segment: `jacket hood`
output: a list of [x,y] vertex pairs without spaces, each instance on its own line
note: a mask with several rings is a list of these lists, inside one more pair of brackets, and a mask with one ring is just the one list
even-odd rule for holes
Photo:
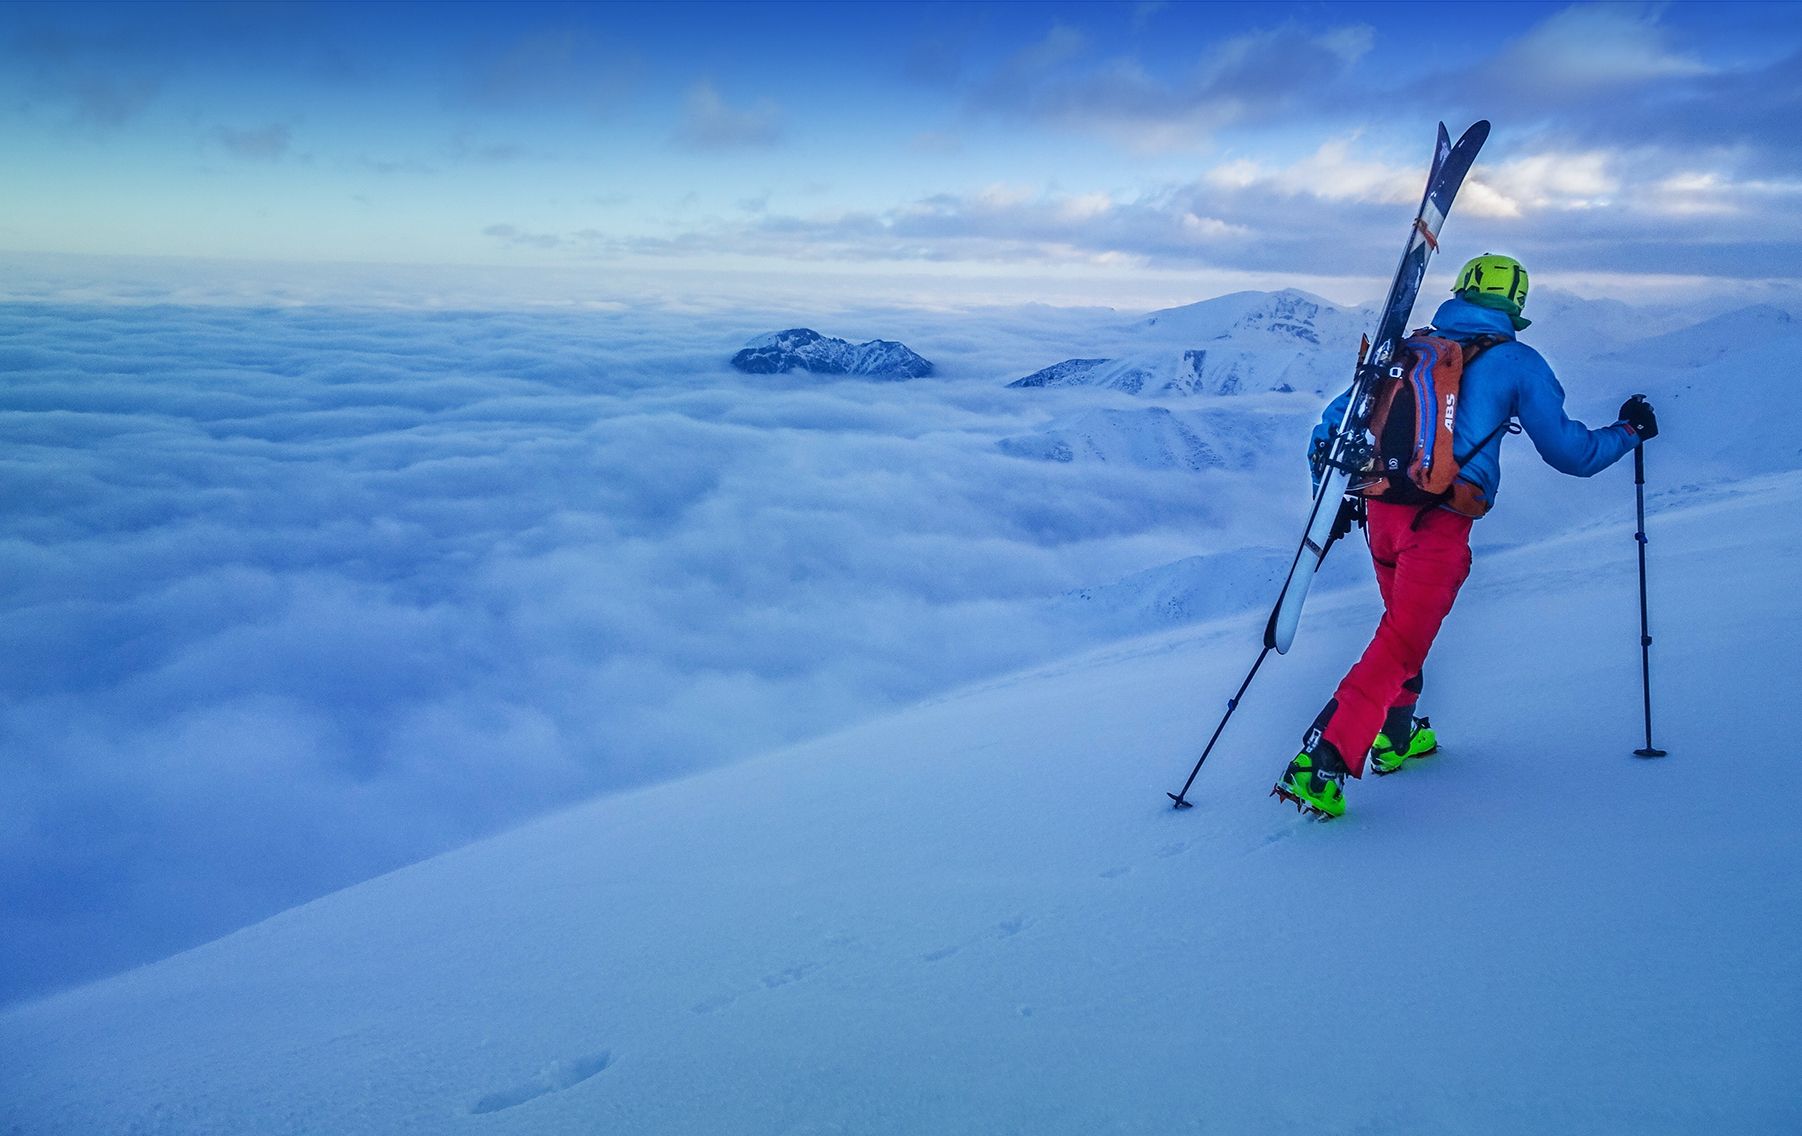
[[1506,312],[1477,305],[1458,297],[1453,297],[1440,304],[1432,320],[1432,326],[1442,332],[1460,335],[1494,334],[1510,340],[1515,339],[1514,321]]

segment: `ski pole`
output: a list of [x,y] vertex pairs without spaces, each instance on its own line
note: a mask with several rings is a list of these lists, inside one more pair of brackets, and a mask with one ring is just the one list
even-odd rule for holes
[[1273,648],[1266,644],[1236,693],[1227,703],[1227,711],[1220,721],[1182,788],[1179,792],[1166,794],[1174,803],[1173,807],[1179,809],[1193,807],[1185,798],[1188,791],[1231,716],[1264,660]]
[[1637,525],[1635,537],[1638,547],[1640,621],[1642,656],[1642,681],[1646,746],[1633,752],[1640,758],[1666,757],[1667,751],[1653,747],[1652,734],[1652,706],[1650,686],[1650,647],[1653,641],[1649,629],[1646,571],[1646,545],[1644,493],[1645,476],[1644,467],[1644,443],[1634,449],[1635,486]]

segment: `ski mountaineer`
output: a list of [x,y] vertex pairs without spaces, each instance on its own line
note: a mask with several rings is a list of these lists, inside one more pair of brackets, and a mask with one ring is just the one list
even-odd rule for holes
[[[1461,381],[1453,433],[1459,455],[1473,448],[1448,499],[1423,506],[1368,498],[1366,527],[1384,610],[1373,638],[1305,735],[1303,748],[1290,763],[1271,793],[1320,818],[1340,817],[1345,811],[1344,778],[1361,778],[1367,761],[1378,775],[1397,772],[1406,761],[1435,752],[1437,739],[1427,719],[1415,717],[1426,656],[1471,567],[1470,535],[1473,521],[1493,504],[1500,479],[1500,442],[1515,417],[1546,463],[1568,475],[1591,477],[1658,433],[1655,414],[1641,395],[1626,400],[1614,425],[1592,430],[1566,416],[1563,390],[1542,356],[1514,336],[1530,324],[1521,314],[1529,290],[1526,270],[1511,257],[1488,254],[1470,260],[1458,275],[1453,298],[1442,303],[1432,321],[1433,334],[1465,344],[1480,336],[1495,337],[1494,343],[1468,359]],[[1350,392],[1333,401],[1313,433],[1313,455],[1343,419]]]

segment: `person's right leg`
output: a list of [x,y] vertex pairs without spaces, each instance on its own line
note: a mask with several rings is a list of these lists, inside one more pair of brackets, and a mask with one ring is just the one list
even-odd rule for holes
[[1417,716],[1418,700],[1423,689],[1423,679],[1419,673],[1406,682],[1385,716],[1383,728],[1372,743],[1369,760],[1371,770],[1378,775],[1386,775],[1398,771],[1407,760],[1429,755],[1437,750],[1436,734],[1427,719]]
[[1336,689],[1327,722],[1321,728],[1322,740],[1331,745],[1353,777],[1361,776],[1366,754],[1392,708],[1400,704],[1405,684],[1422,673],[1426,656],[1470,569],[1469,535],[1472,519],[1443,509],[1419,510],[1372,501],[1369,517],[1373,556],[1394,563],[1384,614],[1369,645]]

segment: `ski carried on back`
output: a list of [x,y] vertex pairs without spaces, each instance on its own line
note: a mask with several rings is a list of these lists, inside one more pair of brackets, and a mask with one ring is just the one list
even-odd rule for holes
[[1442,123],[1427,186],[1373,337],[1360,354],[1344,419],[1329,438],[1320,483],[1315,494],[1307,528],[1265,630],[1265,646],[1283,654],[1291,645],[1309,587],[1334,538],[1335,524],[1350,476],[1362,469],[1371,452],[1366,430],[1376,392],[1407,327],[1430,257],[1437,248],[1437,237],[1454,199],[1490,129],[1488,121],[1478,121],[1453,144]]
[[1374,399],[1403,337],[1444,220],[1491,128],[1487,121],[1478,121],[1453,144],[1443,123],[1439,124],[1433,160],[1425,190],[1373,336],[1361,348],[1345,413],[1337,429],[1330,435],[1322,458],[1323,470],[1305,532],[1266,626],[1263,648],[1181,790],[1168,795],[1178,808],[1191,807],[1185,795],[1270,650],[1285,654],[1293,640],[1312,579],[1337,536],[1342,535],[1341,506],[1351,476],[1362,469],[1373,449],[1367,430]]

